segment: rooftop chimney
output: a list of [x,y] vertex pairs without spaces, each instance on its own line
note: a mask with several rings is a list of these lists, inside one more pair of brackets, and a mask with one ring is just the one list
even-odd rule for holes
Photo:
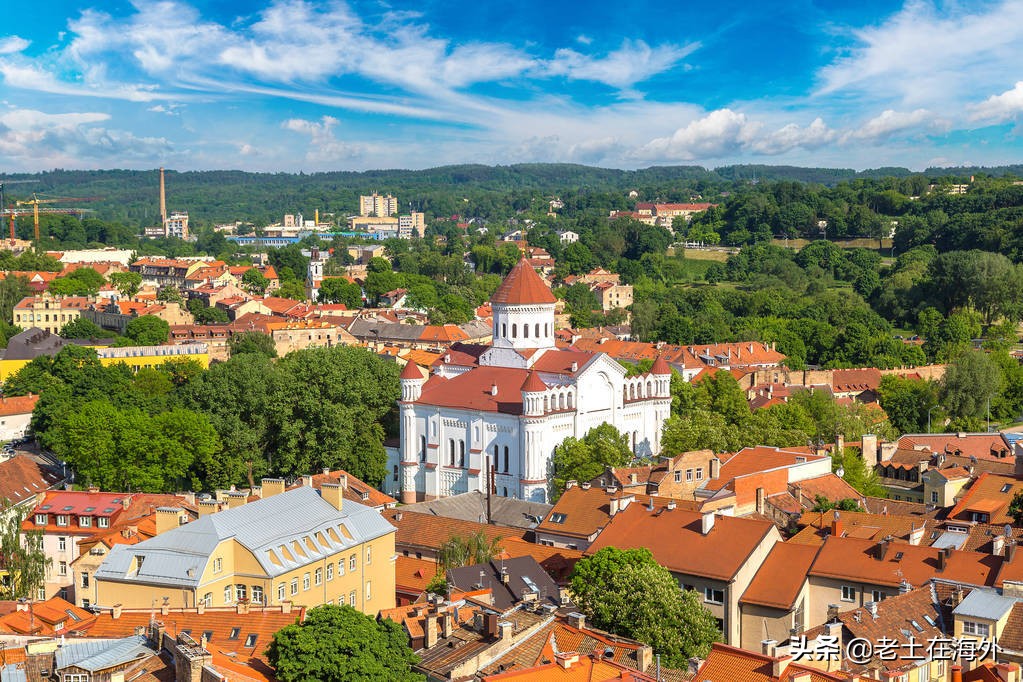
[[261,488],[262,498],[267,498],[284,492],[285,488],[284,480],[279,478],[263,478],[261,481]]
[[156,534],[159,535],[180,525],[180,521],[181,509],[170,507],[158,507],[155,512],[155,516]]
[[886,557],[891,541],[889,537],[885,537],[885,538],[878,542],[876,548],[876,557],[879,561],[883,561]]
[[425,622],[425,635],[424,648],[428,649],[436,645],[438,637],[438,627],[437,616],[433,614],[427,614]]
[[1004,535],[995,535],[992,540],[992,554],[996,556],[1002,555],[1004,550],[1006,538]]
[[579,612],[570,612],[565,616],[569,625],[578,629],[585,629],[586,621],[585,615]]
[[321,497],[339,511],[342,511],[343,501],[343,495],[344,487],[338,483],[322,483],[320,491]]
[[952,547],[944,547],[939,549],[938,560],[938,571],[943,572],[947,566],[952,551]]
[[834,510],[831,526],[831,535],[837,537],[841,537],[844,531],[843,525],[839,510]]
[[706,536],[715,525],[715,511],[706,511],[702,513],[701,522],[701,533]]

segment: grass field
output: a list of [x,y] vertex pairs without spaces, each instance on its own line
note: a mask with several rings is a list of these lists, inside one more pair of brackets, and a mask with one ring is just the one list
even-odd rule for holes
[[725,262],[731,254],[725,251],[717,250],[691,249],[683,249],[685,260],[719,262]]
[[[833,240],[834,243],[841,248],[862,248],[881,251],[879,252],[890,254],[892,243],[892,239],[885,239],[881,240],[881,248],[878,250],[878,240],[870,238],[859,238],[857,239]],[[791,248],[797,251],[808,245],[811,241],[804,239],[772,239],[771,243],[776,246]]]

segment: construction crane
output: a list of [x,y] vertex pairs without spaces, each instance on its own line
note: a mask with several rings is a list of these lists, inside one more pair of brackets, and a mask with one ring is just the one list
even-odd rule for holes
[[[66,201],[93,201],[100,197],[68,198],[57,197],[47,198],[41,198],[33,192],[32,199],[15,202],[16,206],[32,206],[32,210],[34,225],[34,239],[37,244],[40,242],[40,232],[39,213],[82,214],[89,209],[67,209],[63,208],[39,209],[40,204],[56,203]],[[14,213],[13,210],[11,216],[12,224],[12,240],[13,238],[13,225]]]

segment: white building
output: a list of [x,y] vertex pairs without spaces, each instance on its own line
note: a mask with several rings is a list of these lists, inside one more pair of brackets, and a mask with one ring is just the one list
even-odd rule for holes
[[187,240],[189,235],[188,222],[188,212],[172,212],[168,218],[164,221],[164,231],[166,237],[176,237],[182,239]]
[[627,435],[637,456],[658,455],[662,426],[670,411],[670,369],[660,357],[649,374],[626,378],[624,368],[605,353],[556,348],[554,340],[554,295],[524,258],[515,266],[491,300],[493,311],[493,344],[477,354],[450,351],[427,380],[409,362],[401,376],[400,447],[391,463],[390,493],[407,503],[485,489],[491,467],[494,471],[496,494],[534,501],[546,502],[554,448],[569,436],[581,438],[592,428],[608,422]]
[[306,293],[310,301],[317,301],[319,289],[323,278],[324,266],[324,262],[317,247],[313,247],[310,254],[310,259],[307,268]]

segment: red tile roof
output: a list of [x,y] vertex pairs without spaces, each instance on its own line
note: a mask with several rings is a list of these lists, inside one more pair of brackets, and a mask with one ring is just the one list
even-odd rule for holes
[[800,463],[822,459],[822,456],[812,455],[806,453],[766,446],[745,447],[722,464],[718,478],[707,481],[706,490],[720,490],[725,487],[736,478],[756,473],[769,471],[775,469],[794,466]]
[[[845,680],[849,678],[839,673],[828,673],[792,662],[785,658],[778,658],[756,653],[719,643],[713,643],[711,651],[693,679],[700,681],[709,680],[716,682],[789,682],[798,674],[810,672],[810,682],[828,682]],[[780,663],[783,668],[780,675],[773,675],[773,668]]]
[[48,489],[60,481],[60,477],[57,473],[46,468],[32,458],[24,454],[20,454],[0,464],[0,501],[6,499],[15,504],[23,502]]
[[946,517],[952,519],[970,520],[969,513],[974,512],[989,514],[988,523],[995,524],[1013,523],[1012,517],[1008,515],[1008,506],[1017,492],[1023,492],[1023,481],[1019,481],[1013,476],[1005,476],[987,473],[983,473],[962,496]]
[[773,547],[739,602],[783,609],[792,608],[806,580],[807,572],[819,552],[817,546],[778,542]]
[[862,369],[839,369],[833,370],[832,383],[833,390],[837,393],[861,392],[867,390],[876,390],[880,387],[881,375],[880,370],[876,368],[864,368]]
[[523,257],[512,269],[490,300],[492,304],[508,304],[512,305],[535,304],[554,304],[557,300],[547,285],[535,271],[527,259]]
[[0,632],[13,633],[25,635],[50,636],[58,635],[88,628],[96,618],[93,614],[58,597],[54,597],[43,602],[28,604],[26,610],[17,610],[0,619]]
[[435,375],[430,378],[423,387],[419,403],[429,405],[460,408],[479,411],[498,412],[517,415],[522,413],[522,402],[521,387],[526,378],[528,370],[493,366],[482,366],[448,379]]
[[544,392],[548,387],[538,375],[533,371],[529,371],[525,381],[523,383],[520,390],[523,392]]
[[777,538],[777,532],[771,522],[757,519],[716,516],[713,527],[706,534],[702,533],[702,513],[678,509],[656,508],[652,512],[640,504],[630,504],[627,509],[615,515],[585,553],[590,556],[608,545],[622,549],[648,547],[658,563],[677,573],[730,581],[745,563],[755,548],[773,534]]
[[898,448],[903,449],[916,449],[927,448],[936,453],[957,454],[988,460],[1004,460],[1011,455],[1011,449],[999,433],[947,433],[945,434],[912,434],[901,437],[898,442]]
[[399,378],[404,380],[411,379],[420,380],[423,378],[422,373],[415,362],[408,361],[403,368]]

